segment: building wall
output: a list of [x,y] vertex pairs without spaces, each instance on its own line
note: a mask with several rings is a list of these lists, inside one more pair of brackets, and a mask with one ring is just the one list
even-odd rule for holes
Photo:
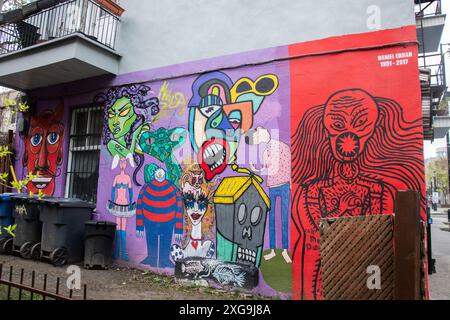
[[275,47],[334,36],[361,33],[378,30],[395,28],[415,24],[413,1],[409,0],[349,0],[345,1],[323,0],[319,1],[309,0],[298,1],[282,0],[262,0],[258,1],[244,0],[196,0],[195,5],[182,0],[163,1],[151,0],[144,1],[124,0],[120,4],[126,10],[122,17],[121,29],[118,39],[118,50],[123,56],[120,65],[120,74],[230,54]]
[[[33,92],[38,100],[36,117],[48,109],[54,112],[48,117],[60,135],[51,160],[57,174],[53,195],[63,196],[68,154],[68,137],[71,109],[88,104],[105,107],[97,198],[97,218],[117,222],[116,259],[128,265],[174,275],[181,279],[190,279],[216,286],[235,285],[266,295],[300,299],[321,299],[318,221],[321,217],[393,213],[395,190],[416,190],[424,194],[423,143],[415,25],[389,30],[336,37],[221,57],[124,75],[113,80],[97,79]],[[225,149],[226,165],[218,165],[218,158],[210,161],[207,156]],[[24,176],[28,170],[21,170],[23,159],[32,152],[29,146],[17,164],[19,175]],[[29,136],[17,141],[18,150],[24,150],[24,141],[31,141]],[[235,67],[214,69],[214,66],[241,64]],[[174,259],[188,257],[175,268]],[[249,65],[244,62],[256,60],[261,62]],[[194,70],[209,70],[199,74]],[[269,169],[259,172],[266,165]]]

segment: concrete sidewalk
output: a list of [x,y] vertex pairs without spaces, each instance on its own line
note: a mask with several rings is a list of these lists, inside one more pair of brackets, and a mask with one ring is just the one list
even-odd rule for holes
[[433,213],[431,215],[433,219],[433,223],[431,226],[432,256],[436,261],[436,273],[429,275],[430,298],[433,300],[450,300],[450,229],[448,225],[447,212],[445,209],[445,215],[439,212]]

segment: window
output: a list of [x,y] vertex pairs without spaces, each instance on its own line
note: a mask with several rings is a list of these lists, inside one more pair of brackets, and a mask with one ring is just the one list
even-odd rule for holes
[[68,169],[66,179],[66,197],[72,197],[77,198],[94,203],[96,202],[97,189],[99,172],[99,164],[101,141],[101,137],[103,125],[103,109],[100,107],[90,107],[74,109],[72,113],[72,120],[70,136]]
[[16,114],[15,112],[11,112],[10,115],[10,124],[13,125],[16,123]]

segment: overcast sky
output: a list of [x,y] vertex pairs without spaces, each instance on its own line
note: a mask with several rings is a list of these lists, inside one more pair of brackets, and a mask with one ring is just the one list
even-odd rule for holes
[[[450,43],[450,0],[443,0],[442,3],[443,14],[444,13],[447,15],[445,28],[442,36],[441,43]],[[442,139],[438,139],[431,143],[425,140],[424,147],[425,158],[436,157],[436,148],[442,147],[446,147],[446,138]],[[446,54],[446,64],[447,86],[450,86],[450,56]]]

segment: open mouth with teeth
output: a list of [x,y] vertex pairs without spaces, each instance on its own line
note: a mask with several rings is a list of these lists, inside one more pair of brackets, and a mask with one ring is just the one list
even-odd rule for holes
[[239,247],[238,248],[238,255],[237,253],[238,260],[240,260],[244,262],[248,262],[255,263],[256,261],[256,251],[250,249]]
[[50,183],[52,179],[51,177],[39,177],[37,178],[31,180],[31,181],[34,186],[38,189],[45,189]]
[[225,170],[228,163],[228,155],[229,151],[227,142],[222,139],[212,139],[204,142],[200,151],[198,154],[198,160],[200,165],[204,171],[206,180],[210,181],[215,175],[219,174]]

